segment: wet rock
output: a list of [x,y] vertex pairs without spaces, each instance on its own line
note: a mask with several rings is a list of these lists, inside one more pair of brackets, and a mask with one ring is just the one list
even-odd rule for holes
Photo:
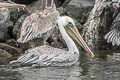
[[0,42],[4,42],[9,39],[13,37],[13,33],[12,32],[14,23],[18,20],[20,16],[26,13],[28,11],[26,11],[21,8],[17,9],[19,8],[15,9],[17,8],[11,8],[9,9],[5,8],[1,8],[0,15],[1,18],[0,23]]
[[65,9],[68,15],[76,19],[78,19],[76,20],[83,24],[85,23],[89,14],[89,13],[93,7],[94,6],[94,2],[90,0],[91,1],[77,0],[71,0],[70,2]]
[[8,39],[6,43],[11,46],[22,50],[23,51],[28,50],[26,49],[32,48],[32,45],[31,44],[27,42],[28,43],[19,43],[15,40],[14,39],[10,39],[9,41]]
[[5,0],[0,0],[0,2],[3,2]]
[[57,42],[52,42],[51,45],[53,47],[63,49],[64,47],[65,46],[61,43],[59,42],[55,43]]
[[19,48],[19,43],[14,39],[9,39],[11,40],[7,40],[6,43],[7,44],[14,47]]
[[71,0],[65,0],[63,4],[62,3],[62,7],[64,7],[64,8],[68,5]]
[[55,28],[49,39],[46,41],[48,42],[50,46],[63,49],[64,48],[66,48],[66,44],[61,35],[58,29],[59,28]]
[[13,30],[13,35],[15,39],[18,39],[20,37],[20,33],[22,25],[22,24],[27,16],[29,15],[27,14],[24,15],[23,14],[15,24]]
[[13,39],[11,39],[6,42],[7,44],[16,48],[18,48],[24,51],[30,48],[32,48],[32,45],[31,44],[27,42],[28,43],[19,43],[15,40]]
[[59,7],[58,9],[57,7],[57,11],[61,14],[59,15],[65,15],[66,13],[63,7]]
[[13,56],[6,51],[1,49],[0,50],[0,60],[3,59],[1,60],[6,59],[8,59],[12,57]]
[[[61,48],[61,49],[64,48],[65,46],[64,46],[64,43],[65,41],[63,40],[61,35],[59,31],[58,28],[55,28],[49,39],[47,41],[50,44],[50,46],[52,46],[52,47]],[[61,39],[61,40],[60,39]],[[62,41],[63,41],[63,42]],[[62,42],[62,43],[61,42]]]
[[57,1],[59,0],[54,0],[56,4],[57,7],[60,7],[65,0],[61,0]]
[[28,14],[28,10],[27,12],[26,8],[9,8],[10,14],[10,19],[13,23],[17,22],[17,21],[22,15],[27,14]]
[[24,53],[24,51],[22,49],[16,48],[7,44],[3,43],[0,43],[0,49],[7,51],[9,53],[14,56],[17,56]]
[[12,25],[12,22],[10,20],[10,13],[8,9],[6,8],[0,8],[0,43],[2,41],[6,41],[4,40],[9,39],[9,34],[7,33],[8,31],[8,27]]
[[[34,39],[31,41],[29,41],[25,43],[20,43],[18,42],[14,39],[10,39],[9,41],[8,39],[6,43],[11,46],[22,50],[23,51],[28,50],[28,49],[36,47],[44,44],[43,41],[43,40],[38,39]],[[49,45],[49,43],[46,44]]]
[[78,22],[74,17],[73,19],[77,28],[80,33],[81,33],[82,29],[83,29],[83,25]]
[[54,0],[56,4],[57,7],[62,7],[60,6],[65,7],[66,7],[66,5],[72,0]]
[[38,0],[28,5],[25,6],[27,6],[26,9],[27,9],[29,13],[33,13],[37,11],[38,10],[40,10],[40,5],[42,5],[41,2],[42,4],[42,0]]
[[33,2],[37,1],[39,0],[10,0],[12,1],[19,4],[29,4]]

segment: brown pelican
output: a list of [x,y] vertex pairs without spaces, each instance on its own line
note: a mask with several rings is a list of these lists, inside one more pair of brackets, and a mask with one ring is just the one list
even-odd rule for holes
[[120,14],[118,14],[118,15],[114,21],[113,21],[111,29],[105,36],[105,40],[106,39],[108,43],[112,42],[112,45],[120,45]]
[[106,39],[108,43],[112,42],[112,45],[120,45],[120,26],[119,28],[120,24],[120,16],[119,12],[120,4],[120,0],[110,0],[112,1],[102,0],[103,1],[97,0],[100,1],[100,4],[96,11],[95,15],[99,16],[102,15],[104,14],[102,14],[104,10],[107,10],[105,9],[109,7],[109,9],[112,8],[110,9],[114,9],[117,11],[113,14],[112,18],[113,20],[110,31],[106,34],[104,38]]
[[47,40],[48,36],[49,37],[52,30],[55,26],[56,22],[57,16],[59,16],[59,13],[56,9],[54,2],[54,0],[42,0],[42,3],[41,10],[34,13],[27,17],[24,22],[21,29],[21,34],[19,40],[18,38],[18,42],[23,43],[33,39],[33,38],[37,38],[41,37],[45,40],[43,41]]
[[[120,45],[120,13],[118,12],[118,14],[115,14],[113,15],[113,18],[114,19],[112,23],[110,31],[105,35],[105,39],[107,40],[108,43],[112,42],[112,45]],[[119,9],[120,8],[120,0],[112,0],[113,1],[113,4],[112,5],[114,9]],[[119,10],[118,10],[119,11]]]
[[72,18],[71,18],[67,16],[61,16],[63,17],[59,17],[57,23],[58,21],[58,27],[62,36],[66,43],[68,48],[68,51],[56,48],[55,48],[45,45],[31,49],[30,49],[26,51],[25,50],[25,54],[21,56],[21,57],[16,60],[11,62],[11,64],[14,63],[20,63],[22,65],[31,65],[43,67],[44,66],[70,66],[77,62],[79,58],[79,51],[74,41],[72,40],[74,40],[80,45],[93,57],[94,57],[94,55],[88,47],[79,33]]

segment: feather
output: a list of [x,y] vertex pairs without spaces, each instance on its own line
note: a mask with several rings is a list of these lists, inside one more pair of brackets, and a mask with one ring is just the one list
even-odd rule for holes
[[[32,65],[37,64],[40,66],[64,66],[69,64],[70,62],[71,66],[75,61],[77,61],[78,58],[79,60],[79,55],[74,53],[73,51],[66,51],[61,49],[55,48],[45,45],[42,46],[33,48],[26,51],[24,55],[19,58],[17,59],[19,60],[13,61],[12,60],[11,64],[15,63],[19,63],[18,62],[22,64]],[[59,65],[60,64],[62,65]]]
[[56,24],[57,16],[58,18],[59,14],[57,10],[56,9],[56,8],[52,10],[50,9],[44,9],[46,10],[36,12],[27,17],[24,22],[21,29],[21,34],[19,40],[18,38],[18,42],[23,43],[33,39],[34,38],[38,38],[42,36],[42,34],[47,33],[49,31],[50,31],[55,27],[54,24]]
[[109,44],[111,41],[112,45],[118,45],[119,47],[120,43],[120,21],[118,20],[117,22],[113,22],[111,30],[105,35],[105,38]]

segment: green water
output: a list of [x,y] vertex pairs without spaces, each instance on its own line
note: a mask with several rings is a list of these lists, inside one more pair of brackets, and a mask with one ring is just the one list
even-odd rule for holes
[[[81,54],[80,61],[73,66],[67,67],[54,67],[38,68],[22,67],[20,67],[13,69],[9,66],[9,62],[5,61],[0,61],[0,80],[120,80],[120,53],[118,53],[119,51],[115,53],[116,52],[106,51],[102,51],[98,52],[95,52],[96,57],[92,58],[88,56],[82,55]],[[82,54],[84,54],[83,52]]]

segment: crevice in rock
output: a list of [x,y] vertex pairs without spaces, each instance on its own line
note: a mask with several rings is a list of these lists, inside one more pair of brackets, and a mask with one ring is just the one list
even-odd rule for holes
[[10,0],[16,3],[23,4],[31,4],[32,2],[39,1],[37,0]]

